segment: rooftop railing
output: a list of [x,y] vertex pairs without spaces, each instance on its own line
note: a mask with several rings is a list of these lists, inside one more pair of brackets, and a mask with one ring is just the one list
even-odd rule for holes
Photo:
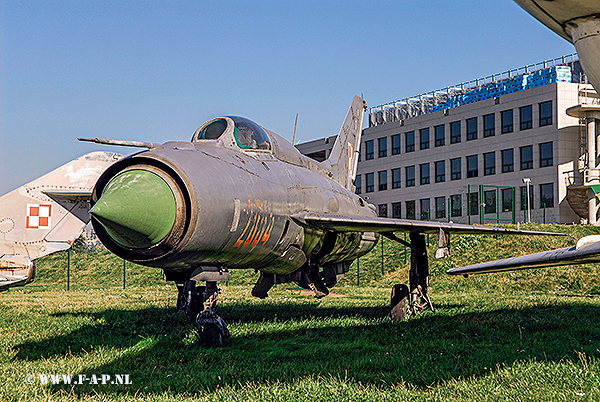
[[462,93],[493,83],[521,75],[528,74],[554,66],[559,66],[573,63],[578,60],[578,55],[574,53],[557,58],[543,61],[538,63],[532,64],[487,76],[444,88],[397,100],[370,108],[370,113],[385,111],[389,109],[409,106],[413,110],[415,111],[415,115],[427,114],[430,105],[439,103],[436,101],[442,102],[450,96]]

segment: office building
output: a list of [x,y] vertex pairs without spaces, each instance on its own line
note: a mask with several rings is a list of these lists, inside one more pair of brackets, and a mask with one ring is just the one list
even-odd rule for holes
[[[586,165],[586,127],[581,119],[567,115],[566,110],[577,105],[596,102],[597,97],[591,85],[587,84],[575,55],[571,55],[474,81],[371,108],[368,116],[369,127],[364,129],[356,181],[356,191],[377,207],[380,216],[408,219],[422,219],[471,223],[504,223],[528,221],[528,213],[532,222],[578,223],[587,217],[587,210],[578,215],[567,199],[568,187],[582,180],[582,170]],[[335,138],[327,138],[297,145],[302,152],[317,159],[326,158]],[[586,209],[588,200],[571,199],[571,203],[585,203]]]

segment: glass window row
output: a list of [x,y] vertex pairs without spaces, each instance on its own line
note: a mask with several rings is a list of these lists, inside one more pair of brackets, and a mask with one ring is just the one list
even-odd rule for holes
[[[455,194],[448,196],[441,196],[433,198],[433,211],[430,197],[418,200],[419,212],[417,216],[417,200],[400,201],[391,203],[391,215],[388,215],[388,203],[378,205],[378,216],[413,220],[418,219],[425,220],[448,219],[470,215],[477,216],[482,212],[486,214],[507,213],[512,211],[515,200],[513,188],[500,188],[484,191],[482,203],[480,200],[480,195],[478,191],[469,193]],[[532,209],[537,208],[541,209],[554,207],[554,183],[544,183],[537,186],[539,206],[534,203],[534,186],[529,187],[529,203]],[[519,210],[524,211],[528,209],[527,192],[526,186],[521,186],[519,190]]]
[[[432,176],[431,168],[433,167],[433,178],[436,183],[446,182],[446,163],[449,162],[450,176],[450,181],[462,180],[462,156],[454,159],[424,163],[418,165],[404,166],[405,187],[414,187],[417,181],[416,173],[419,173],[418,181],[421,186],[431,184]],[[499,152],[493,151],[482,154],[484,176],[495,175],[497,166],[497,155],[501,166],[500,173],[507,173],[515,171],[515,149],[503,149]],[[519,163],[519,170],[525,170],[534,169],[533,145],[518,147]],[[539,143],[539,168],[553,166],[553,142]],[[480,171],[479,154],[464,157],[466,164],[466,178],[478,177]],[[391,168],[392,189],[402,188],[402,168]],[[388,189],[388,177],[387,170],[378,171],[378,191],[384,191]],[[365,173],[366,193],[375,192],[374,173]],[[355,183],[358,195],[362,192],[361,175],[357,175]]]
[[[430,149],[431,145],[437,147],[446,146],[446,124],[433,126],[433,144],[430,145],[430,127],[418,129],[418,138],[415,130],[409,131],[403,134],[396,134],[391,136],[391,155],[399,155],[402,151],[402,137],[404,137],[404,153],[415,152],[417,142],[420,150]],[[388,137],[382,137],[375,140],[368,140],[364,142],[365,160],[375,159],[375,142],[377,142],[377,154],[379,158],[388,157]],[[553,125],[553,112],[552,101],[547,101],[538,104],[538,127]],[[518,108],[518,126],[520,131],[527,130],[533,128],[533,105],[527,105]],[[509,109],[500,112],[500,134],[507,134],[515,131],[515,110]],[[483,138],[495,136],[496,132],[496,113],[482,115],[483,129]],[[466,141],[478,139],[478,117],[466,118],[464,124],[466,131]],[[450,137],[449,142],[453,144],[462,142],[462,120],[448,123]],[[359,162],[362,154],[362,150],[359,154]]]

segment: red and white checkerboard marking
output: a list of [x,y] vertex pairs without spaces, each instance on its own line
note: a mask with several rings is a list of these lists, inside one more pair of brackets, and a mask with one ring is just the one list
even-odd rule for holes
[[51,229],[51,213],[52,205],[44,204],[27,204],[27,219],[26,228],[33,229]]

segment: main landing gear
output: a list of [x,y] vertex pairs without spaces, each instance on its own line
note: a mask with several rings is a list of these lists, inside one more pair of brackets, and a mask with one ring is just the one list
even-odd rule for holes
[[396,321],[401,321],[405,319],[407,314],[414,315],[428,307],[433,311],[435,311],[428,295],[429,277],[429,273],[426,242],[423,234],[410,232],[410,243],[404,241],[398,238],[392,233],[386,233],[385,236],[409,247],[411,251],[411,265],[409,275],[409,287],[403,284],[398,284],[393,287],[391,299],[391,318]]
[[194,321],[200,335],[201,342],[208,347],[220,345],[225,340],[231,336],[223,318],[218,315],[215,310],[218,296],[221,292],[216,283],[212,281],[207,281],[205,286],[196,287],[196,281],[189,280],[181,284],[178,284],[178,291],[177,310],[184,310],[186,316]]

